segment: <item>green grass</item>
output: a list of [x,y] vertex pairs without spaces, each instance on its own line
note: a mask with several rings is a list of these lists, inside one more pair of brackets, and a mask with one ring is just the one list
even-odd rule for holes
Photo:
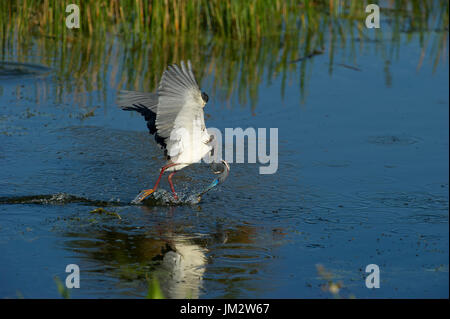
[[[202,0],[195,1],[177,0],[156,0],[152,1],[138,0],[76,0],[71,2],[79,5],[81,16],[81,33],[89,35],[98,34],[119,33],[137,38],[145,38],[149,39],[155,36],[159,37],[170,34],[179,36],[197,34],[199,36],[207,30],[216,35],[248,40],[257,38],[272,31],[283,24],[290,25],[290,20],[295,19],[293,13],[299,12],[302,3],[291,0],[264,0],[242,1]],[[2,18],[9,19],[14,27],[20,33],[24,34],[32,30],[48,36],[62,38],[69,35],[63,24],[67,15],[65,11],[66,2],[57,0],[20,0],[16,1],[1,1],[0,9],[3,13]]]
[[[0,60],[40,63],[57,69],[56,80],[62,84],[53,95],[63,103],[66,93],[75,95],[73,103],[84,106],[90,105],[92,96],[78,93],[95,92],[106,105],[106,90],[109,86],[147,91],[154,90],[165,67],[171,63],[191,59],[199,82],[209,75],[215,75],[210,94],[231,105],[236,97],[240,104],[251,104],[252,108],[256,108],[259,84],[278,76],[282,79],[281,93],[298,76],[302,101],[306,95],[306,84],[312,71],[313,58],[296,63],[291,62],[322,50],[328,61],[330,75],[336,66],[338,53],[347,57],[345,64],[354,65],[358,54],[366,48],[368,42],[375,42],[375,48],[385,63],[386,83],[390,82],[389,65],[399,54],[402,34],[407,34],[407,41],[419,41],[423,53],[417,57],[418,67],[429,61],[436,67],[448,58],[448,0],[427,1],[411,0],[391,0],[387,8],[382,8],[381,30],[367,30],[364,26],[366,4],[378,1],[298,0],[255,0],[239,1],[207,0],[190,1],[182,0],[158,0],[154,1],[134,0],[74,0],[80,7],[82,28],[69,30],[65,26],[65,2],[57,0],[19,0],[15,1],[0,1]],[[29,51],[37,52],[31,59]]]
[[164,299],[164,297],[160,287],[159,281],[155,278],[152,277],[151,279],[148,279],[148,292],[146,298],[147,299]]
[[58,292],[61,296],[62,298],[66,299],[70,299],[70,295],[69,290],[59,278],[59,277],[56,276],[54,279]]

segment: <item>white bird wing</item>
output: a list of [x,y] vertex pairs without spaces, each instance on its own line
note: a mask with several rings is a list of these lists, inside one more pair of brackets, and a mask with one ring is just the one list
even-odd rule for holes
[[150,134],[154,135],[156,143],[164,150],[166,156],[168,155],[167,146],[165,143],[165,139],[160,136],[157,131],[155,123],[156,119],[156,115],[158,103],[158,95],[155,93],[151,93],[132,91],[120,91],[118,97],[117,103],[123,110],[132,111],[136,111],[141,114],[145,118]]
[[158,135],[165,139],[170,156],[174,156],[175,152],[179,154],[188,148],[190,152],[195,152],[195,144],[200,140],[204,143],[208,141],[209,136],[206,130],[205,125],[203,108],[207,102],[202,99],[202,94],[193,73],[190,61],[188,61],[187,67],[182,60],[181,67],[174,65],[169,66],[164,72],[157,91],[158,97],[158,103],[155,122]]

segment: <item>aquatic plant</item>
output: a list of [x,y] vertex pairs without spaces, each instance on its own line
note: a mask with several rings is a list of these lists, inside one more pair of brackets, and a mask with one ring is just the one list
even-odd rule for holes
[[58,292],[61,296],[62,298],[66,299],[70,299],[70,294],[68,289],[63,283],[58,276],[55,276],[54,279]]
[[[321,285],[321,290],[327,293],[330,293],[333,298],[338,299],[343,298],[341,294],[341,290],[345,287],[344,283],[341,281],[336,281],[337,275],[328,270],[321,264],[316,264],[316,268],[318,275],[320,279],[327,282]],[[355,299],[355,296],[353,294],[349,294],[346,298],[351,299]]]
[[157,278],[153,277],[150,279],[151,278],[147,278],[148,286],[148,291],[146,297],[146,299],[164,299],[164,296],[161,290],[159,282]]
[[[448,1],[391,0],[382,9],[382,28],[375,32],[364,27],[366,1],[312,0],[264,0],[240,1],[200,0],[196,1],[176,0],[157,0],[153,1],[135,0],[78,0],[73,2],[80,6],[80,29],[67,29],[64,22],[67,15],[64,2],[56,0],[0,1],[0,59],[43,64],[57,69],[56,80],[60,85],[54,88],[58,103],[70,102],[82,106],[91,105],[93,91],[107,105],[106,87],[114,87],[149,91],[154,90],[165,66],[183,59],[191,59],[198,79],[213,88],[212,94],[231,105],[236,97],[241,105],[251,104],[252,110],[256,107],[259,83],[280,76],[282,94],[287,84],[298,77],[302,100],[304,102],[306,83],[311,73],[313,57],[320,52],[329,57],[329,74],[337,64],[336,53],[347,56],[347,66],[356,70],[355,62],[359,53],[372,41],[382,60],[389,61],[398,56],[403,33],[409,41],[418,41],[423,51],[417,58],[419,69],[428,58],[436,69],[440,61],[447,61],[448,15]],[[389,86],[389,62],[385,62],[386,82]],[[391,32],[385,32],[386,25]],[[30,56],[29,51],[37,52]]]

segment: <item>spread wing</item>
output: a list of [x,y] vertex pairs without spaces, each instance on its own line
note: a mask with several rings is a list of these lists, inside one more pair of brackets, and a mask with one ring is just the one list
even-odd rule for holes
[[190,137],[199,138],[206,141],[210,138],[206,131],[205,125],[203,108],[207,100],[200,90],[192,70],[191,63],[188,61],[187,67],[182,60],[181,67],[174,65],[169,66],[164,72],[157,91],[158,97],[158,105],[156,115],[156,127],[158,134],[164,139],[170,154],[173,147],[178,152],[182,152],[185,145],[183,138],[187,136],[184,134],[178,134],[182,128]]
[[136,111],[145,117],[150,134],[154,134],[156,142],[165,150],[165,155],[170,158],[168,154],[178,153],[182,152],[184,148],[192,146],[186,138],[186,132],[191,137],[197,138],[206,143],[210,137],[205,127],[204,114],[203,109],[208,99],[207,95],[201,92],[193,73],[190,61],[188,61],[187,66],[181,60],[181,67],[175,64],[168,67],[164,72],[156,93],[147,93],[132,91],[120,91],[118,98],[118,105],[124,110],[131,110]]
[[132,91],[127,91],[123,90],[119,92],[117,103],[123,110],[132,111],[136,111],[140,113],[145,118],[150,134],[155,135],[155,140],[160,147],[165,151],[165,155],[167,156],[167,149],[164,139],[158,134],[155,123],[156,119],[156,115],[158,102],[158,95],[155,93],[151,93]]

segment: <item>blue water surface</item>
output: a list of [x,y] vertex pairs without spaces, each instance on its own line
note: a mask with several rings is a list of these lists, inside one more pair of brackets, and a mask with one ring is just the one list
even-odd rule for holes
[[[205,111],[207,127],[224,128],[278,128],[278,171],[274,174],[259,174],[260,163],[232,163],[229,180],[204,196],[199,204],[139,206],[127,205],[141,189],[152,187],[164,160],[139,114],[121,111],[115,101],[121,83],[109,81],[100,89],[76,91],[80,80],[75,76],[63,79],[58,76],[58,62],[28,74],[0,77],[0,298],[60,298],[55,279],[65,282],[67,264],[78,264],[81,274],[80,289],[70,289],[70,298],[126,298],[147,296],[150,277],[157,279],[166,298],[349,298],[448,298],[448,153],[449,73],[447,56],[436,66],[430,57],[420,63],[422,45],[402,33],[398,53],[387,56],[377,50],[377,42],[366,42],[354,57],[344,50],[335,52],[334,62],[330,64],[329,49],[307,60],[305,78],[300,77],[302,62],[293,63],[289,79],[265,69],[252,102],[239,100],[236,91],[227,99],[213,84],[224,74],[208,73],[201,80],[202,89],[211,96]],[[205,164],[185,168],[173,178],[180,194],[191,194],[205,187],[214,177]],[[374,263],[380,267],[380,289],[367,289],[365,267]],[[113,46],[118,58],[103,65],[108,75],[123,67],[120,50],[124,43],[116,39]],[[28,53],[26,61],[40,66],[40,51],[37,47]],[[100,200],[116,204],[105,209],[118,215],[91,213],[101,205]],[[202,56],[205,65],[213,64],[211,56]],[[329,289],[330,282],[340,287],[337,294]],[[7,61],[19,60],[12,52]],[[162,189],[169,190],[167,182],[163,180]],[[73,89],[61,89],[63,82]]]

